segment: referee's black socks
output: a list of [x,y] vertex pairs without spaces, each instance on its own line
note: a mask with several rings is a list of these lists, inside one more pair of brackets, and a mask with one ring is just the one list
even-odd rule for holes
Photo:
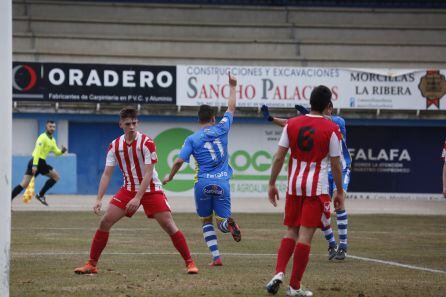
[[11,200],[12,200],[24,189],[20,184],[16,186],[13,190],[11,196]]
[[49,179],[48,179],[42,188],[39,194],[40,197],[41,195],[41,197],[45,195],[45,194],[57,181],[51,178]]

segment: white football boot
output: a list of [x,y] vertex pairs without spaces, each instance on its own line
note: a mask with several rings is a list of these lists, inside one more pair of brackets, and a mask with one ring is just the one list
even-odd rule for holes
[[289,286],[287,292],[287,296],[291,296],[306,297],[312,297],[313,295],[313,293],[311,291],[303,289],[302,285],[298,290],[293,289],[291,286]]
[[266,289],[268,293],[275,295],[278,291],[280,287],[280,286],[283,282],[284,274],[283,272],[280,272],[275,275],[274,276],[266,286]]

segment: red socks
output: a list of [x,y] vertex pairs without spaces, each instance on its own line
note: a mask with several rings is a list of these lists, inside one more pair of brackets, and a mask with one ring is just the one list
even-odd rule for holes
[[185,237],[182,232],[179,229],[177,232],[172,235],[171,234],[171,239],[173,243],[173,244],[187,264],[192,261],[192,260],[188,246]]
[[[98,229],[95,234],[91,245],[90,256],[90,262],[92,265],[96,265],[102,252],[106,245],[109,237],[109,232],[105,232]],[[180,230],[171,236],[172,243],[179,252],[187,264],[192,261],[187,243],[183,234]]]
[[296,290],[300,288],[300,282],[308,264],[310,251],[311,246],[301,243],[297,243],[294,252],[293,267],[291,276],[290,285],[293,289],[297,289]]
[[285,273],[286,267],[293,252],[295,248],[296,242],[294,239],[290,238],[283,238],[277,253],[276,274],[280,272],[281,272]]
[[102,252],[106,245],[109,237],[109,232],[101,231],[102,230],[97,230],[93,238],[92,245],[91,243],[90,258],[90,262],[92,265],[96,265]]

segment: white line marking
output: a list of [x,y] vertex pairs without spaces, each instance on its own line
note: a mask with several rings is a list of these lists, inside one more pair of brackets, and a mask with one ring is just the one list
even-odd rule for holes
[[[369,262],[373,262],[387,265],[429,272],[436,273],[446,274],[446,271],[441,270],[422,267],[411,265],[403,264],[396,262],[370,258],[356,256],[349,254],[347,258]],[[88,252],[22,252],[13,252],[12,257],[28,257],[39,256],[55,256],[78,255],[88,255]],[[179,253],[174,253],[146,252],[105,252],[104,255],[170,255],[176,255]],[[242,253],[222,253],[222,256],[231,256],[264,257],[274,257],[278,254],[264,254]],[[193,255],[204,255],[209,256],[211,253],[190,253]],[[311,256],[326,256],[326,254],[313,254],[312,252]]]
[[419,270],[424,271],[436,273],[446,273],[446,271],[421,267],[411,265],[403,264],[396,262],[391,261],[387,261],[376,259],[369,258],[356,256],[350,254],[346,257],[350,258],[364,261],[371,262],[379,263],[394,266],[401,267],[415,270]]

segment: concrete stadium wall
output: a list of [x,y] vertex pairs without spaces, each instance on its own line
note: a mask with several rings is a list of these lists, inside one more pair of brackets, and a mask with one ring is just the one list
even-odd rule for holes
[[440,68],[446,65],[444,50],[446,43],[446,9],[418,9],[316,8],[194,5],[115,3],[99,3],[33,0],[29,1],[14,1],[14,59],[25,61],[43,61],[166,64],[188,63],[215,64],[311,66],[428,68]]

